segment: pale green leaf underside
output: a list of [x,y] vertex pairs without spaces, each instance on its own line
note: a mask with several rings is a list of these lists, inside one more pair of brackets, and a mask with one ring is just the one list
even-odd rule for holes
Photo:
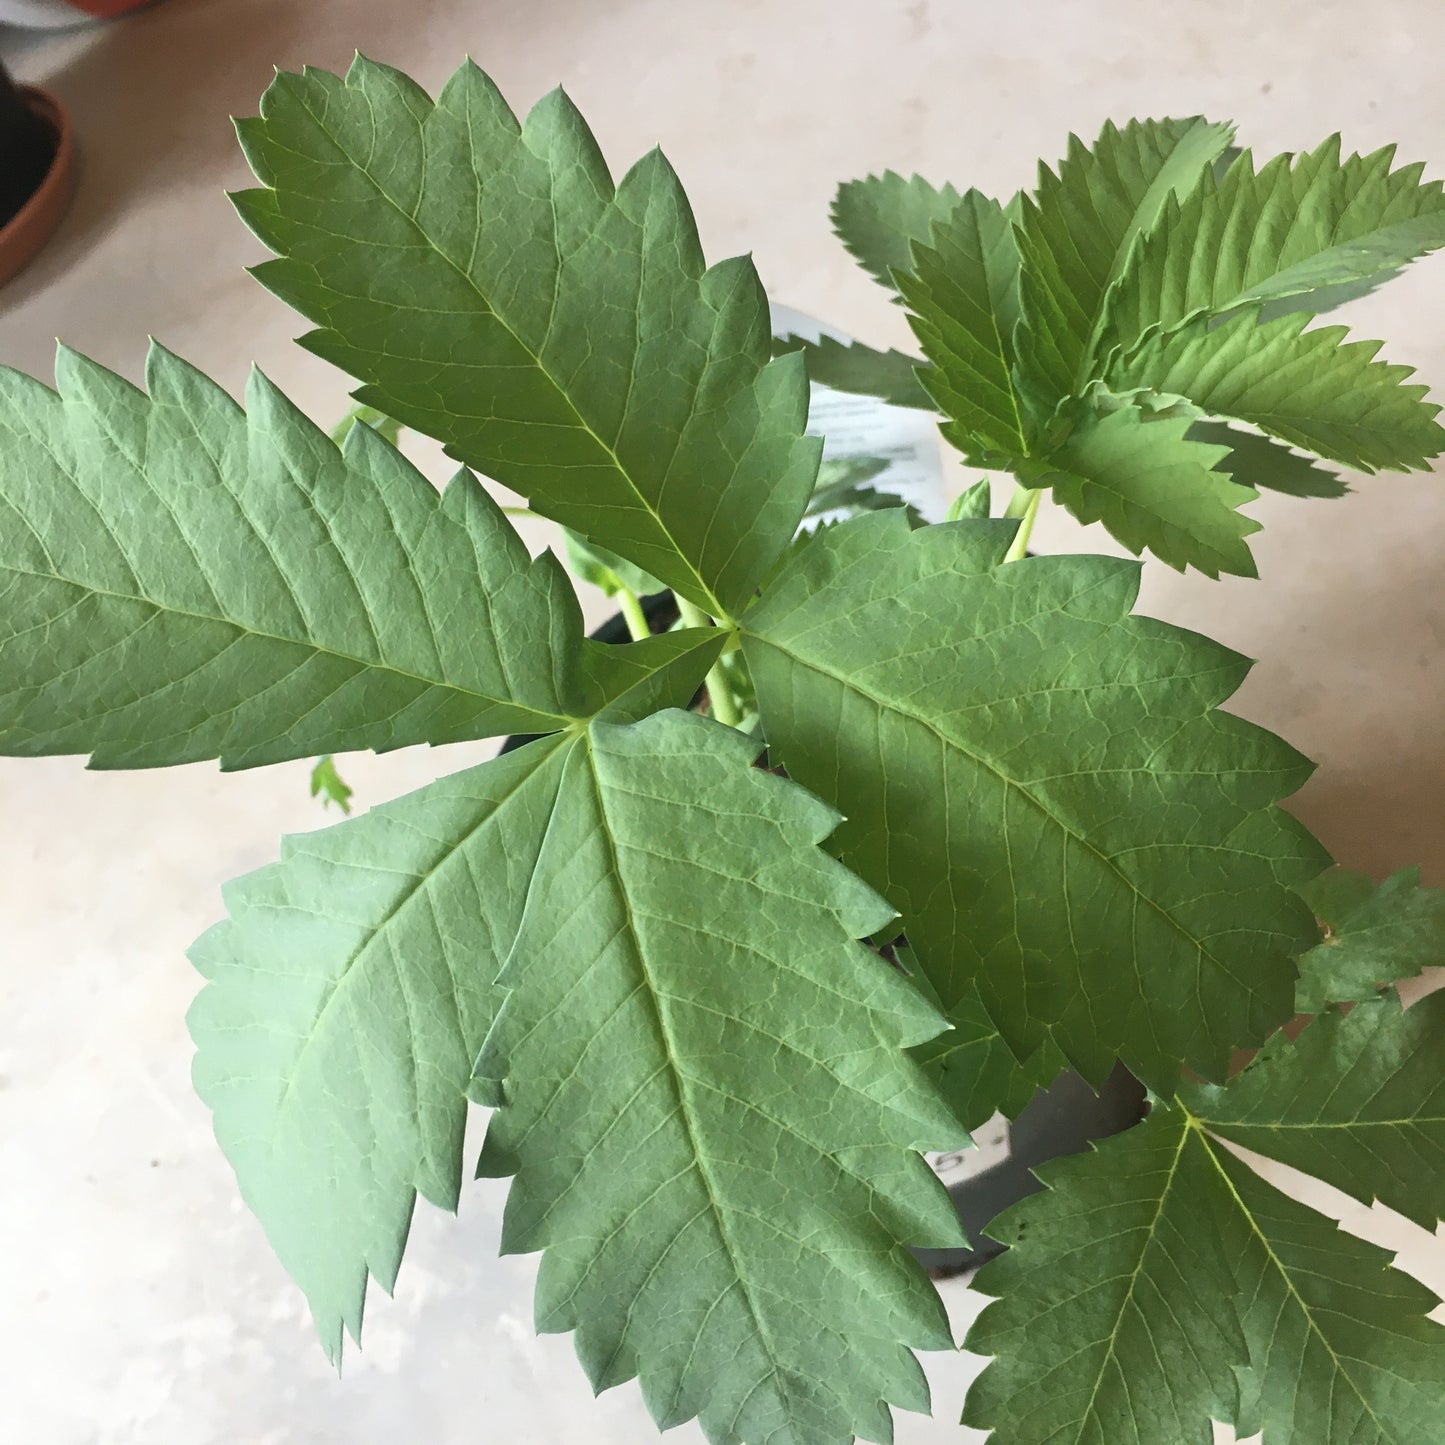
[[217,1137],[278,1256],[306,1295],[328,1355],[339,1359],[344,1329],[359,1339],[368,1272],[389,1290],[393,1288],[417,1191],[444,1209],[457,1206],[466,1098],[474,1065],[500,999],[494,980],[511,945],[571,745],[563,734],[435,783],[351,821],[284,841],[281,861],[227,885],[227,917],[199,939],[190,955],[208,982],[189,1014],[197,1092],[214,1113]]
[[1421,166],[1414,164],[1391,173],[1394,147],[1341,161],[1338,135],[1308,154],[1277,156],[1256,173],[1250,154],[1241,155],[1219,181],[1207,176],[1192,196],[1170,202],[1136,253],[1110,304],[1108,331],[1112,340],[1128,349],[1154,325],[1171,329],[1198,315],[1219,315],[1260,302],[1317,312],[1333,303],[1336,288],[1387,276],[1408,261],[1445,244],[1445,195],[1440,182],[1420,183]]
[[799,351],[805,360],[810,381],[846,393],[873,396],[894,405],[927,410],[934,410],[934,402],[919,380],[920,360],[896,350],[881,351],[858,342],[844,343],[826,335],[815,341],[791,334],[774,340],[773,349],[778,356]]
[[834,230],[847,249],[880,284],[896,290],[895,273],[907,274],[912,268],[911,242],[928,242],[933,225],[947,221],[962,197],[950,184],[939,189],[917,174],[907,177],[890,171],[840,184],[830,211]]
[[844,859],[891,900],[946,1009],[977,987],[1016,1055],[1026,1059],[1051,1033],[1070,1062],[1099,1083],[1120,1053],[1143,1078],[1168,1081],[1182,1059],[1218,1078],[1233,1043],[1261,1039],[1291,1012],[1295,972],[1289,957],[1312,932],[1312,919],[1289,888],[1313,875],[1324,861],[1317,844],[1272,804],[1304,781],[1309,765],[1278,739],[1215,709],[1240,682],[1247,664],[1203,638],[1130,613],[1138,566],[1099,557],[1038,558],[997,567],[1014,527],[990,522],[949,523],[910,534],[902,520],[885,514],[840,525],[806,546],[742,625],[771,756],[848,818],[835,839]]
[[1212,326],[1202,320],[1172,333],[1153,332],[1131,353],[1114,359],[1105,373],[1109,385],[1119,391],[1138,386],[1186,398],[1203,413],[1243,421],[1304,450],[1362,470],[1418,468],[1445,446],[1445,433],[1434,419],[1439,407],[1424,402],[1425,386],[1403,384],[1413,369],[1374,360],[1379,342],[1345,342],[1346,328],[1331,325],[1304,331],[1308,316],[1296,314],[1258,325],[1252,313]]
[[0,748],[14,754],[91,753],[96,767],[154,766],[218,757],[230,768],[313,754],[453,741],[512,731],[552,731],[601,704],[578,665],[584,646],[580,613],[565,576],[549,556],[533,560],[499,509],[465,472],[441,494],[369,426],[354,426],[340,450],[258,374],[252,375],[245,412],[216,385],[160,347],[146,366],[149,395],[73,352],[59,353],[56,393],[17,372],[0,372],[0,590]]
[[1445,890],[1419,887],[1419,868],[1405,868],[1376,887],[1362,876],[1332,869],[1301,892],[1327,930],[1326,939],[1300,957],[1300,979],[1295,1000],[1298,1012],[1316,1013],[1329,1003],[1371,999],[1382,985],[1415,976],[1428,967],[1445,964]]
[[948,1348],[950,1339],[940,1303],[902,1244],[960,1239],[956,1216],[915,1151],[963,1135],[904,1051],[936,1033],[940,1017],[887,965],[854,940],[887,921],[883,902],[816,846],[837,821],[828,807],[751,764],[757,745],[711,721],[673,711],[625,729],[597,723],[570,751],[503,985],[510,990],[477,1067],[495,1103],[480,1170],[515,1174],[504,1225],[504,1250],[542,1251],[536,1316],[542,1330],[576,1330],[578,1353],[598,1389],[638,1375],[649,1409],[664,1428],[697,1415],[715,1445],[819,1445],[890,1438],[888,1403],[926,1409],[927,1386],[907,1347]]
[[935,224],[930,239],[914,243],[911,274],[899,276],[900,291],[911,310],[910,323],[932,367],[919,377],[947,419],[944,434],[967,455],[993,449],[1016,454],[1026,451],[1023,419],[1013,380],[1014,334],[1019,318],[1019,256],[1012,227],[997,202],[971,189],[958,203],[948,219]]
[[977,1288],[998,1298],[979,1316],[965,1343],[969,1350],[996,1357],[969,1392],[964,1423],[993,1430],[991,1445],[1210,1445],[1212,1418],[1236,1425],[1240,1438],[1263,1428],[1266,1445],[1434,1445],[1445,1406],[1445,1334],[1424,1316],[1438,1302],[1427,1288],[1389,1268],[1390,1257],[1267,1185],[1183,1109],[1158,1106],[1147,1123],[1047,1168],[1048,1189],[1009,1210],[989,1231],[1013,1247],[978,1276]]
[[1189,418],[1155,417],[1132,405],[1101,414],[1085,409],[1067,438],[1040,467],[1057,500],[1082,522],[1102,522],[1113,536],[1137,554],[1147,549],[1182,572],[1189,565],[1214,578],[1223,573],[1253,577],[1258,574],[1245,538],[1259,529],[1259,524],[1237,510],[1257,498],[1254,489],[1239,484],[1228,470],[1230,453],[1223,447],[1197,438]]
[[470,63],[450,78],[435,104],[409,78],[360,58],[344,80],[322,71],[279,75],[262,100],[262,118],[238,126],[247,156],[263,187],[235,198],[244,219],[280,258],[257,268],[258,279],[320,327],[304,343],[364,382],[359,399],[444,442],[451,454],[531,498],[533,508],[620,554],[713,613],[740,608],[791,539],[812,487],[819,444],[803,436],[808,388],[800,361],[770,360],[768,305],[750,261],[737,259],[706,269],[688,204],[669,165],[654,151],[615,187],[589,130],[566,96],[553,92],[520,125],[493,84]]

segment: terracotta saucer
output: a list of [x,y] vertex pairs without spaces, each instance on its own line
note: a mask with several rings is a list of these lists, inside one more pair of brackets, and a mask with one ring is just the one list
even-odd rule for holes
[[20,86],[19,90],[31,112],[45,122],[56,139],[56,150],[49,169],[39,187],[22,208],[0,231],[0,287],[12,279],[43,247],[65,215],[72,197],[74,176],[74,148],[70,120],[64,108],[56,98],[44,90],[29,86]]

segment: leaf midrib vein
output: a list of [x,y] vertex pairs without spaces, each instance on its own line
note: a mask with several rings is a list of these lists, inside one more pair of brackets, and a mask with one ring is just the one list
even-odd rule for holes
[[1045,818],[1097,860],[1125,886],[1131,895],[1163,919],[1169,927],[1218,968],[1227,977],[1251,994],[1258,992],[1248,981],[1237,977],[1201,940],[1196,938],[1166,909],[1147,894],[1117,866],[1115,862],[1054,812],[1024,784],[1010,776],[993,760],[973,751],[946,733],[927,717],[899,703],[891,703],[865,688],[856,678],[801,656],[771,637],[742,628],[749,636],[781,653],[799,666],[851,690],[883,712],[890,712],[918,723],[936,736],[945,748],[955,750],[1032,804]]
[[93,596],[148,607],[157,612],[216,626],[223,626],[259,640],[299,648],[338,659],[362,669],[387,672],[432,689],[437,688],[486,703],[491,706],[514,707],[566,727],[579,720],[567,715],[552,713],[512,699],[494,697],[452,681],[425,677],[381,658],[365,658],[324,645],[313,639],[288,637],[261,629],[234,618],[221,615],[211,616],[137,593],[129,593],[101,587],[53,572],[41,572],[8,563],[0,563],[0,571],[15,576],[62,584]]
[[[493,317],[529,358],[576,419],[579,426],[602,451],[697,583],[709,611],[720,616],[727,614],[678,541],[661,515],[640,489],[614,449],[595,429],[578,408],[570,393],[552,373],[541,357],[517,332],[510,321],[495,308],[470,272],[464,270],[390,194],[366,164],[347,151],[315,112],[306,98],[301,96],[300,103],[319,131],[370,184],[378,196],[396,211],[422,240],[426,249],[444,261],[477,297],[487,314]],[[423,136],[422,151],[426,154],[425,123],[419,126]],[[690,414],[696,403],[695,390],[690,405]],[[607,204],[615,205],[615,195]],[[471,137],[467,132],[469,151]],[[519,134],[517,144],[523,143]]]

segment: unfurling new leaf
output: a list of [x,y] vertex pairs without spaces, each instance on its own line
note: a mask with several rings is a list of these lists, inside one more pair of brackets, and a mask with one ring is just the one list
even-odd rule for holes
[[[1281,157],[1257,174],[1246,152],[1215,173],[1232,131],[1206,122],[1165,120],[1106,127],[1091,149],[1074,138],[1057,173],[1042,167],[1038,189],[1007,212],[971,191],[911,238],[911,266],[894,270],[928,363],[916,375],[944,414],[943,432],[972,461],[1012,471],[1026,487],[1048,486],[1080,521],[1098,521],[1135,553],[1147,549],[1181,570],[1255,575],[1246,537],[1259,526],[1238,514],[1261,487],[1303,496],[1339,496],[1344,485],[1289,447],[1363,470],[1420,468],[1445,445],[1423,387],[1403,384],[1411,369],[1376,361],[1377,342],[1342,343],[1344,328],[1302,329],[1349,290],[1375,284],[1410,259],[1445,243],[1445,205],[1439,183],[1420,184],[1418,166],[1390,172],[1391,150],[1340,162],[1337,138],[1304,158]],[[1101,387],[1113,395],[1107,417],[1096,416]],[[1193,421],[1187,430],[1160,424],[1164,415]],[[1221,443],[1231,454],[1207,461],[1206,449]]]

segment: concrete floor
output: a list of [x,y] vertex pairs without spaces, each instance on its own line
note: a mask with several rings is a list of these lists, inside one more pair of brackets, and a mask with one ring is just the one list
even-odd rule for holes
[[[1397,139],[1404,155],[1445,169],[1445,93],[1437,79],[1445,16],[1431,0],[1286,0],[1159,6],[1157,0],[870,3],[866,0],[659,0],[298,4],[291,0],[172,0],[114,27],[39,39],[0,32],[0,48],[23,78],[50,84],[73,110],[84,152],[80,198],[49,253],[0,296],[0,360],[45,376],[55,335],[134,376],[150,332],[237,390],[252,358],[319,420],[344,407],[344,381],[288,343],[301,324],[241,271],[262,256],[222,195],[248,180],[226,116],[251,113],[274,65],[343,67],[355,47],[404,67],[433,88],[469,51],[522,107],[560,80],[579,103],[618,168],[660,139],[688,186],[711,257],[751,248],[774,295],[877,342],[906,340],[900,318],[827,235],[826,206],[835,180],[887,166],[1008,193],[1074,129],[1090,137],[1106,116],[1201,113],[1234,118],[1260,151],[1305,148],[1337,128],[1360,150]],[[78,761],[0,762],[0,1204],[0,1443],[37,1445],[392,1445],[396,1441],[633,1444],[655,1438],[633,1384],[592,1402],[566,1339],[532,1337],[529,1261],[493,1258],[500,1194],[494,1185],[469,1189],[458,1223],[421,1207],[396,1301],[374,1300],[365,1354],[351,1354],[343,1381],[330,1376],[296,1295],[244,1210],[189,1084],[184,1012],[198,985],[182,951],[219,910],[218,884],[275,856],[278,836],[327,821],[307,794],[304,762],[239,777],[199,765],[155,775],[87,774]],[[1420,861],[1427,881],[1445,885],[1443,486],[1426,475],[1367,479],[1343,502],[1259,501],[1261,583],[1181,578],[1156,563],[1146,568],[1145,610],[1202,629],[1262,661],[1236,708],[1283,733],[1322,765],[1295,808],[1345,863],[1379,874]],[[1445,385],[1445,260],[1435,257],[1355,308],[1354,322]],[[478,747],[344,760],[362,804],[392,796],[486,753]],[[1406,1264],[1445,1289],[1445,1247],[1405,1222],[1333,1200],[1349,1225],[1406,1251]],[[972,1362],[935,1358],[937,1420],[901,1419],[898,1445],[981,1439],[954,1424]],[[1055,516],[1037,534],[1047,551],[1080,546],[1078,528]],[[949,1299],[962,1323],[973,1300],[953,1286]]]

